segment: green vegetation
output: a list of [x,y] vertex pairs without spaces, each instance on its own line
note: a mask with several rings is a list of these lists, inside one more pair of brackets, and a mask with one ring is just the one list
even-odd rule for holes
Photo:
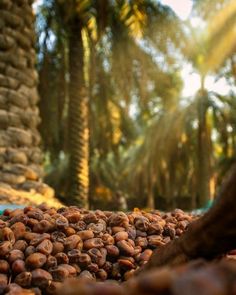
[[[235,24],[233,17],[236,11],[234,3],[230,1],[194,1],[192,14],[201,19],[201,27],[193,27],[190,21],[181,21],[171,9],[156,1],[70,1],[70,5],[63,6],[65,1],[46,1],[39,7],[37,20],[40,85],[42,123],[41,127],[45,152],[47,156],[48,181],[66,202],[86,205],[89,184],[89,202],[92,207],[120,206],[119,196],[123,196],[130,207],[156,207],[168,209],[180,206],[187,209],[206,206],[212,198],[226,171],[234,160],[235,150],[235,94],[233,90],[235,76],[234,50]],[[189,63],[199,75],[201,83],[198,91],[190,98],[182,97],[183,81],[181,75],[181,69]],[[205,87],[205,81],[209,75],[217,80],[224,76],[232,86],[232,91],[225,95],[210,91]],[[77,77],[75,74],[76,60],[78,64]],[[82,111],[83,106],[89,111]],[[75,190],[68,194],[74,186]]]
[[[94,208],[124,209],[136,207],[145,208],[157,208],[168,210],[178,207],[188,210],[207,206],[211,202],[226,172],[235,161],[236,115],[235,85],[236,81],[235,20],[236,8],[235,1],[225,0],[193,0],[192,19],[184,21],[179,18],[170,7],[163,5],[161,1],[151,0],[98,0],[42,0],[36,9],[37,65],[39,76],[40,111],[41,121],[39,127],[44,155],[45,182],[54,188],[58,197],[65,203]],[[183,93],[188,77],[183,75],[183,70],[190,67],[200,81],[199,87],[191,97],[185,97]],[[208,80],[220,81],[224,78],[229,90],[223,93],[208,88]],[[193,25],[193,17],[198,20],[198,25]],[[190,90],[195,85],[186,85]]]

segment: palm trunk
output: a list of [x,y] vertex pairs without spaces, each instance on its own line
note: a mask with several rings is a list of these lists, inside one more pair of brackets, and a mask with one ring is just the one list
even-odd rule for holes
[[154,177],[153,168],[150,167],[150,174],[147,178],[147,208],[150,209],[155,209],[155,201],[153,189],[154,183]]
[[170,210],[174,210],[172,209],[176,207],[175,204],[175,197],[176,181],[175,177],[176,179],[175,170],[176,172],[175,165],[175,160],[177,159],[173,159],[173,156],[172,156],[169,161],[168,168],[168,185],[167,192],[168,207],[167,209]]
[[[89,98],[92,100],[96,98],[93,95],[93,89],[94,85],[96,85],[97,62],[95,49],[95,45],[92,41],[90,47],[90,54],[89,75]],[[89,168],[90,166],[90,161],[92,160],[94,153],[94,149],[92,140],[93,136],[92,132],[93,128],[92,129],[93,123],[92,106],[91,102],[88,107],[89,115],[89,123],[88,121],[90,133],[89,136]],[[94,183],[93,178],[94,176],[90,168],[89,170],[89,187],[88,198],[90,206],[91,207],[93,202],[93,198],[96,186],[96,180]]]
[[69,144],[70,166],[70,172],[69,203],[85,207],[88,208],[89,171],[88,166],[89,154],[89,141],[88,118],[88,97],[84,77],[84,54],[81,28],[79,22],[74,20],[69,27],[69,70],[70,74],[69,93]]
[[149,189],[148,187],[147,198],[147,208],[150,209],[155,209],[155,203],[153,189],[152,185],[150,185]]
[[206,116],[207,112],[205,92],[204,85],[204,77],[203,77],[200,91],[198,101],[198,193],[198,207],[204,207],[209,200],[210,196],[210,189],[209,185],[210,177],[210,166],[209,143],[209,139],[207,127],[207,121]]
[[6,184],[5,187],[27,190],[33,189],[41,193],[45,192],[46,187],[41,183],[42,173],[41,162],[42,164],[42,154],[39,147],[40,141],[40,137],[37,128],[40,121],[37,103],[39,99],[37,90],[38,78],[35,68],[36,53],[35,52],[34,17],[31,6],[32,1],[9,0],[7,1],[0,1],[0,18],[3,25],[0,26],[0,182]]

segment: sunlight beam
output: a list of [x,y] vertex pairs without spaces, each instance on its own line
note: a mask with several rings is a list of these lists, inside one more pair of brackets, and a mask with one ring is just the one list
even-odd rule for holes
[[183,20],[185,20],[189,18],[192,8],[193,3],[192,2],[191,0],[161,0],[160,2],[165,5],[166,5],[170,6],[179,17]]

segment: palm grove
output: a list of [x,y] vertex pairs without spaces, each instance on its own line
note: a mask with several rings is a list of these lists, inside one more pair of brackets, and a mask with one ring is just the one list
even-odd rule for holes
[[[180,20],[170,8],[154,0],[118,1],[95,1],[87,0],[73,1],[53,0],[43,1],[37,10],[36,27],[32,11],[32,0],[5,0],[0,2],[0,169],[0,180],[2,185],[25,190],[35,189],[42,193],[46,186],[41,180],[43,176],[42,163],[44,167],[45,181],[56,189],[56,195],[68,204],[117,209],[122,206],[121,195],[130,207],[154,207],[168,209],[179,206],[187,209],[204,206],[214,194],[226,171],[234,161],[235,149],[236,107],[234,91],[224,95],[208,90],[204,85],[209,74],[216,79],[225,77],[234,90],[236,80],[235,63],[235,4],[231,1],[193,1],[193,14],[202,20],[203,29],[193,28],[189,22]],[[180,71],[188,62],[199,75],[202,83],[194,97],[182,97],[183,80]],[[36,57],[34,47],[37,38],[37,69],[39,74],[40,116],[38,111],[37,74],[34,69]],[[37,125],[42,138],[41,143]]]

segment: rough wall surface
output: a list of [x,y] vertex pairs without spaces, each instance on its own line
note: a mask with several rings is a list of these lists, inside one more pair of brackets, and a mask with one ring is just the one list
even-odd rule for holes
[[40,136],[37,127],[40,122],[39,110],[37,104],[39,98],[37,89],[38,77],[35,67],[36,55],[35,49],[34,16],[31,5],[32,0],[1,0],[0,3],[0,183],[2,187],[23,190],[45,194],[49,188],[42,181],[43,171],[41,166],[42,162],[42,154],[40,148]]

